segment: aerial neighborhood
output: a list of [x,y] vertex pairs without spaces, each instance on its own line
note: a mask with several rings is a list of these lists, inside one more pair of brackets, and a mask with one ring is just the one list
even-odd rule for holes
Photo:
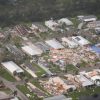
[[43,22],[34,22],[27,24],[19,24],[14,26],[2,28],[0,30],[0,100],[86,100],[82,98],[84,97],[82,96],[87,95],[94,97],[93,98],[99,93],[100,93],[100,22],[98,18],[94,15],[77,15],[79,16],[73,18],[65,17],[67,18],[56,19],[52,18],[47,20]]

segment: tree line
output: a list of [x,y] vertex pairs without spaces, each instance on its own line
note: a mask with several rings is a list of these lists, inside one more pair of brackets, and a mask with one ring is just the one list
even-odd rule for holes
[[16,24],[22,22],[39,21],[43,21],[49,19],[53,17],[54,18],[68,17],[72,17],[77,15],[86,14],[94,14],[99,16],[100,10],[99,11],[100,0],[0,0],[0,25],[3,26],[11,25]]

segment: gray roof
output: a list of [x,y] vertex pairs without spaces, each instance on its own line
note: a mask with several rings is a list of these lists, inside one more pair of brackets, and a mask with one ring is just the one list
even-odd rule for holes
[[43,99],[45,100],[73,100],[71,98],[67,98],[63,95],[58,95],[60,96],[56,96]]
[[36,46],[45,52],[46,51],[50,50],[50,46],[49,46],[42,42],[38,42],[34,44],[36,45]]
[[98,18],[94,15],[90,15],[88,16],[84,16],[83,19],[85,19],[96,18],[96,19]]

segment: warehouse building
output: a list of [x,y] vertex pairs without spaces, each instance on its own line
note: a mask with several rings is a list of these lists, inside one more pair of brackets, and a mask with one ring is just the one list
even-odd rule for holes
[[5,69],[6,69],[12,74],[16,73],[18,75],[25,72],[24,71],[24,70],[17,65],[12,61],[7,61],[9,62],[3,62],[1,63]]

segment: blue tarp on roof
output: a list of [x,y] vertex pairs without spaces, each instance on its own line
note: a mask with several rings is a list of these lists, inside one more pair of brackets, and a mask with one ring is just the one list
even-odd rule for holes
[[97,53],[99,53],[100,55],[100,47],[95,46],[91,46],[91,49]]

